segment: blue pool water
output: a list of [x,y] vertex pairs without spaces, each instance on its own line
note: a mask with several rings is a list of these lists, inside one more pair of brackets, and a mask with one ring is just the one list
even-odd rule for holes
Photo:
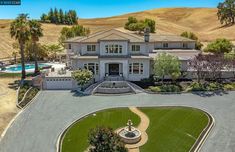
[[[17,64],[19,65],[14,65],[6,67],[5,71],[15,72],[19,72],[23,69],[22,68],[21,64]],[[28,71],[26,70],[30,71],[28,70],[34,70],[35,69],[35,65],[33,64],[25,64],[25,70]],[[39,63],[41,64],[38,64],[40,68],[46,67],[50,65],[43,63]]]

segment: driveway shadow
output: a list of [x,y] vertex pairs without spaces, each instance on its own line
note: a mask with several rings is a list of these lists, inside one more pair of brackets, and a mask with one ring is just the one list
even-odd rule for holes
[[219,90],[217,91],[211,91],[197,92],[192,92],[192,94],[197,95],[201,97],[205,97],[220,96],[227,95],[228,93],[228,92],[223,90]]
[[85,92],[80,91],[73,90],[70,92],[74,94],[72,95],[76,97],[80,97],[91,96],[88,94],[83,93]]

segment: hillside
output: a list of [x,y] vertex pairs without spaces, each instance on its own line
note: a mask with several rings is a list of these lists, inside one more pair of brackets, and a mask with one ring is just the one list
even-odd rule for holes
[[[229,39],[235,42],[235,26],[229,27],[222,27],[217,19],[217,9],[209,8],[164,8],[160,9],[157,9],[140,12],[111,17],[106,18],[84,19],[79,19],[79,24],[83,25],[90,28],[92,32],[96,32],[101,30],[113,28],[122,28],[124,24],[127,20],[128,16],[134,16],[139,19],[150,18],[156,20],[157,33],[165,34],[168,33],[175,34],[179,34],[185,31],[192,31],[196,33],[199,37],[201,41],[205,42],[213,40],[220,37],[224,37]],[[11,20],[0,20],[0,58],[7,57],[11,56],[13,39],[10,38],[9,33],[9,27]],[[60,31],[63,26],[61,25],[43,24],[44,33],[44,37],[40,40],[42,44],[49,43],[56,43],[58,39]]]

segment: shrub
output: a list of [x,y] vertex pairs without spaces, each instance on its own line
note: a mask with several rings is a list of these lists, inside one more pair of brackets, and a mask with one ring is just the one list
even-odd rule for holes
[[235,89],[235,87],[231,84],[225,84],[223,88],[225,89],[223,90],[231,91]]
[[177,85],[173,85],[171,84],[169,85],[164,85],[160,86],[161,92],[180,92],[181,91],[181,87]]
[[206,86],[206,90],[209,91],[214,91],[222,89],[222,85],[221,85],[218,83],[210,83]]
[[18,101],[21,101],[23,98],[25,94],[29,88],[29,86],[27,85],[23,85],[25,86],[21,86],[18,94]]
[[153,92],[161,92],[161,89],[157,86],[150,86],[149,89],[150,90]]
[[205,91],[206,90],[203,84],[196,82],[192,83],[187,89],[187,91]]

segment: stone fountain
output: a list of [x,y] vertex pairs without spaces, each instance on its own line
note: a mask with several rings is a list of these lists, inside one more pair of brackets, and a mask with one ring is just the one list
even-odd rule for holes
[[124,143],[129,144],[134,144],[138,143],[141,139],[141,134],[140,130],[139,130],[134,127],[133,128],[133,124],[131,120],[128,120],[127,125],[127,126],[121,129],[118,133],[119,136]]

